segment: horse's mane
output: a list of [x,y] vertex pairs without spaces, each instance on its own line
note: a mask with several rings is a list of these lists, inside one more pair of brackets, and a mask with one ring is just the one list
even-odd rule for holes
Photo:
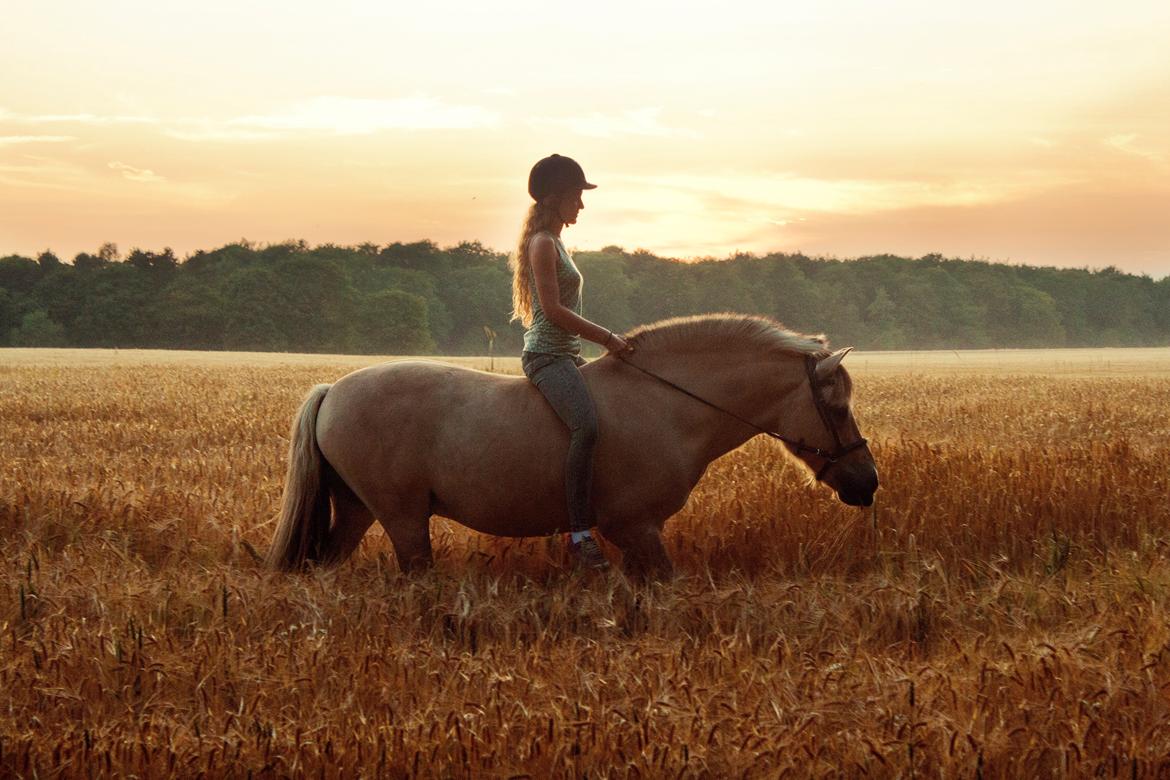
[[793,332],[769,317],[729,313],[720,313],[670,318],[637,327],[625,335],[640,350],[686,353],[717,351],[755,347],[765,351],[778,351],[795,356],[812,355],[819,358],[828,354],[828,343],[825,335],[807,335]]

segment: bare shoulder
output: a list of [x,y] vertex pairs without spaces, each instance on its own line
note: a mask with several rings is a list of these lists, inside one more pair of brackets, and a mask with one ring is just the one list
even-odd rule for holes
[[557,251],[553,238],[548,233],[538,233],[531,238],[528,246],[530,260],[533,266],[539,269],[543,267],[555,267]]
[[530,238],[528,247],[530,252],[539,253],[555,252],[555,243],[553,238],[548,232],[538,232]]

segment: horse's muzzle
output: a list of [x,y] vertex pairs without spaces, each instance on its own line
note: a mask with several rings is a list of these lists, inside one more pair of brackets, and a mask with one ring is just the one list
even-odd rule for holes
[[872,505],[874,493],[878,487],[878,478],[876,467],[871,464],[867,464],[859,469],[851,469],[837,489],[838,498],[844,503],[851,506],[868,507]]
[[868,507],[872,505],[873,501],[873,493],[859,494],[854,494],[842,492],[837,494],[841,501],[847,505],[861,507]]

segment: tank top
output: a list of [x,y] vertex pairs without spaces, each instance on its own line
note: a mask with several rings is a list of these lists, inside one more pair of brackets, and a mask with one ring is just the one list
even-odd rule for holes
[[[531,292],[533,315],[531,324],[524,333],[524,351],[544,353],[578,355],[581,349],[581,342],[579,337],[557,326],[547,319],[541,307],[536,287],[534,270],[529,264],[528,281]],[[582,310],[582,299],[583,277],[559,237],[549,234],[553,238],[558,254],[556,270],[560,304],[581,316]]]

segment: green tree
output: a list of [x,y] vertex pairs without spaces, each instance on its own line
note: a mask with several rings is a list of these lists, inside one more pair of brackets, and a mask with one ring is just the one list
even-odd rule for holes
[[[417,299],[423,299],[428,336],[444,353],[483,352],[483,327],[497,332],[500,353],[519,351],[522,328],[509,321],[512,283],[505,256],[473,241],[442,249],[430,241],[349,247],[292,240],[262,247],[244,240],[177,260],[168,248],[158,253],[134,249],[124,263],[112,242],[63,264],[49,251],[33,259],[14,254],[0,260],[0,343],[22,328],[24,317],[39,310],[63,330],[67,343],[80,346],[166,346],[329,351],[383,349],[397,338],[408,350],[411,332],[418,332]],[[1101,271],[1022,267],[929,255],[916,259],[882,255],[847,261],[794,254],[750,255],[686,263],[612,247],[576,255],[585,276],[584,315],[618,330],[670,316],[721,311],[766,313],[799,331],[829,334],[835,343],[886,348],[1162,344],[1170,343],[1170,279],[1158,281],[1108,268]],[[30,321],[30,333],[51,328],[38,317]],[[396,291],[414,299],[392,296],[376,304],[379,294]],[[398,316],[381,317],[392,298]],[[366,328],[381,343],[376,348],[366,343]]]
[[61,324],[65,329],[70,344],[78,344],[75,331],[75,322],[87,305],[93,301],[98,294],[96,287],[101,275],[82,271],[66,266],[62,267],[44,275],[33,290],[31,297],[37,301],[40,308],[44,308],[53,320]]
[[988,341],[988,346],[999,347],[1019,346],[1018,305],[1014,279],[987,264],[970,274],[968,282],[972,300],[985,308],[986,314],[984,326]]
[[284,323],[288,306],[276,274],[267,268],[253,266],[238,269],[223,281],[220,298],[224,307],[221,317],[224,323],[224,347],[234,350],[283,351],[290,349],[291,339],[278,323]]
[[898,321],[898,308],[884,287],[879,286],[876,290],[873,298],[866,310],[866,323],[872,330],[868,342],[879,349],[895,349],[905,347],[906,337]]
[[83,252],[76,254],[73,260],[73,265],[76,270],[81,271],[87,271],[100,269],[108,265],[110,262],[102,258],[97,255],[93,255]]
[[692,275],[688,273],[688,266],[682,262],[658,258],[644,250],[638,250],[628,257],[627,273],[634,284],[630,301],[636,317],[642,324],[676,316],[695,314],[701,312],[699,291]]
[[1049,294],[1028,286],[1015,287],[1012,303],[1018,330],[1018,335],[1014,343],[1020,346],[1041,347],[1064,346],[1065,332],[1055,302]]
[[160,253],[150,252],[135,248],[131,252],[125,262],[143,272],[152,272],[165,275],[175,270],[178,264],[171,248],[167,247]]
[[131,348],[151,345],[156,325],[151,304],[154,291],[146,275],[126,264],[117,263],[92,274],[86,284],[84,297],[68,330],[70,342],[78,346]]
[[1121,345],[1137,345],[1149,343],[1147,335],[1155,330],[1157,320],[1154,283],[1147,277],[1138,277],[1123,273],[1117,268],[1109,267],[1092,275],[1090,282],[1090,294],[1086,303],[1086,318],[1097,339],[1106,344]]
[[437,279],[429,273],[417,270],[384,265],[376,262],[368,266],[363,266],[351,272],[353,288],[362,295],[369,295],[382,290],[395,289],[425,298],[427,304],[429,332],[436,343],[446,343],[452,328],[451,317],[437,291]]
[[500,351],[519,349],[519,334],[511,331],[507,322],[511,304],[511,277],[503,267],[496,265],[477,265],[450,271],[440,277],[437,282],[438,291],[452,322],[449,340],[439,346],[448,351],[461,354],[477,354],[483,350],[483,326],[488,325],[500,335]]
[[15,347],[60,347],[66,345],[65,332],[63,327],[51,319],[46,311],[38,309],[23,316],[20,325],[11,332],[9,342]]
[[1170,345],[1170,274],[1155,283],[1153,294],[1155,317],[1155,330],[1153,343],[1160,345]]
[[949,313],[943,309],[941,295],[950,281],[948,274],[935,263],[922,268],[899,268],[893,279],[893,298],[896,304],[896,318],[902,331],[916,348],[936,348],[946,346],[949,341],[953,344],[954,334],[949,321]]
[[826,334],[834,344],[843,345],[847,344],[864,348],[872,346],[873,328],[867,323],[866,312],[875,295],[875,288],[881,284],[883,274],[876,264],[865,260],[846,262],[825,259],[812,260],[799,254],[784,259],[801,276],[794,280],[794,286],[788,296],[789,306],[800,306],[799,320],[789,314],[782,320],[801,331]]
[[355,296],[343,266],[334,261],[299,255],[277,265],[276,272],[286,305],[275,324],[285,333],[291,350],[309,352],[341,352],[349,348],[352,332],[352,325],[348,314]]
[[404,243],[396,242],[388,245],[380,252],[378,260],[381,264],[410,269],[432,272],[440,270],[442,253],[434,242],[427,240],[411,243]]
[[289,239],[282,242],[271,244],[258,251],[253,252],[250,246],[245,247],[252,253],[257,261],[266,265],[273,266],[288,259],[308,254],[311,250],[307,242],[303,239]]
[[426,354],[435,352],[435,345],[429,333],[426,301],[423,297],[398,290],[382,290],[361,298],[356,308],[355,327],[355,345],[360,352],[372,354]]
[[832,338],[832,344],[838,347],[843,346],[869,346],[869,331],[858,305],[850,300],[843,300],[826,320],[824,332]]
[[1065,333],[1067,345],[1087,345],[1097,343],[1099,335],[1088,322],[1089,300],[1092,294],[1090,272],[1081,269],[1031,268],[1018,268],[1018,276],[1034,288],[1044,291],[1052,297]]
[[804,272],[795,259],[780,255],[773,255],[764,259],[765,270],[760,282],[767,290],[768,302],[766,312],[787,326],[798,330],[818,332],[828,327],[826,320],[830,319],[837,306],[827,306],[822,303],[822,288],[836,291],[839,296],[835,303],[839,306],[849,300],[848,296],[841,294],[843,289],[830,283],[821,285]]
[[107,263],[112,263],[119,262],[121,257],[116,243],[106,242],[99,247],[98,254],[99,259]]
[[225,342],[226,321],[223,315],[225,303],[219,291],[191,275],[178,278],[158,297],[154,304],[155,309],[154,318],[158,324],[154,335],[156,346],[181,349],[223,349]]
[[490,265],[501,266],[507,257],[485,247],[478,241],[464,241],[454,247],[447,249],[444,253],[449,259],[449,266],[455,268],[464,268]]
[[47,273],[56,270],[62,266],[61,260],[53,253],[49,250],[46,250],[37,256],[37,262],[43,272]]
[[746,262],[742,259],[736,258],[729,260],[705,260],[697,262],[686,271],[695,287],[697,299],[694,308],[699,312],[721,312],[766,314],[768,312],[753,309],[751,290],[739,272],[740,266]]
[[43,270],[37,262],[31,259],[17,255],[11,255],[0,259],[0,286],[14,293],[29,295],[43,274]]
[[625,272],[624,258],[620,254],[583,252],[574,257],[585,279],[582,292],[582,305],[585,316],[615,331],[624,331],[637,324],[631,306],[631,298],[635,285]]
[[19,325],[21,320],[19,303],[13,295],[4,288],[0,287],[0,346],[5,346],[9,344],[13,329]]

